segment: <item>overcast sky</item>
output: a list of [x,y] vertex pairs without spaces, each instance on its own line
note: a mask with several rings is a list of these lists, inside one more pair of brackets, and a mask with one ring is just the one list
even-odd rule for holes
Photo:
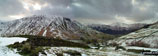
[[108,24],[116,22],[129,23],[130,23],[149,22],[158,20],[158,0],[0,0],[0,20],[13,20],[33,15],[57,15],[71,18],[79,21],[82,23],[87,23],[104,24]]

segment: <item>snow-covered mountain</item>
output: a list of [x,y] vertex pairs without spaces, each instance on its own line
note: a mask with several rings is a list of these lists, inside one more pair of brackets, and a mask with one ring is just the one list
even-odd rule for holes
[[5,29],[6,31],[7,25],[8,23],[3,21],[0,21],[0,35]]
[[135,31],[145,26],[147,24],[139,24],[141,23],[135,24],[131,24],[119,23],[115,23],[111,25],[104,25],[96,24],[88,25],[88,27],[89,27],[102,32],[105,33],[115,35],[122,35],[127,34],[131,32]]
[[130,24],[123,23],[117,22],[110,24],[110,26],[114,26],[123,27],[130,27],[132,25]]
[[147,25],[149,25],[144,23],[139,23],[131,24],[121,23],[117,22],[117,23],[110,24],[110,26],[116,27],[117,31],[118,30],[120,29],[117,29],[117,27],[127,28],[125,29],[127,30],[134,29],[138,29],[143,27]]
[[136,46],[147,47],[158,48],[158,22],[148,25],[141,29],[137,31],[133,32],[129,34],[118,38],[108,42],[110,43],[108,44],[116,44],[116,43],[120,45],[127,46]]
[[87,27],[74,20],[68,18],[55,16],[43,16],[39,15],[41,16],[35,16],[27,17],[17,20],[15,20],[9,23],[8,28],[0,35],[5,36],[10,36],[25,35],[34,35],[43,36],[56,38],[65,39],[74,40],[83,39],[81,40],[94,39],[105,38],[110,36],[112,35],[104,34],[102,33]]

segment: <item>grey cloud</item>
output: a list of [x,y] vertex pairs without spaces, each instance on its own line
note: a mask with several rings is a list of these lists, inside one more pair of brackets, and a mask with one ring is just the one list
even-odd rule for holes
[[20,13],[23,9],[23,7],[21,3],[19,1],[15,0],[1,0],[0,3],[0,16],[7,16],[7,15]]
[[[124,17],[128,20],[131,20],[135,22],[141,22],[147,20],[153,19],[158,17],[156,14],[158,13],[158,7],[155,5],[158,5],[158,0],[138,0],[134,1],[138,4],[134,5],[132,4],[132,0],[31,0],[40,4],[43,4],[47,3],[50,5],[46,7],[44,7],[40,10],[28,12],[27,13],[34,14],[40,14],[55,15],[59,15],[61,16],[73,18],[80,21],[86,20],[88,19],[89,21],[87,22],[92,23],[95,21],[99,22],[97,23],[105,21],[106,24],[106,22],[110,23],[118,21],[117,20],[115,17],[116,15]],[[25,10],[22,5],[19,1],[20,0],[1,0],[4,2],[0,2],[0,12],[1,10],[0,17],[5,16],[13,14],[23,13],[26,14],[26,11]]]
[[42,14],[47,15],[57,15],[67,17],[71,17],[69,18],[73,17],[72,14],[73,16],[71,9],[66,9],[66,7],[58,6],[54,8],[48,8],[48,7],[43,9],[39,11],[34,11],[33,14],[40,15],[44,15]]
[[[133,6],[131,11],[133,11],[131,13],[123,15],[126,17],[131,20],[138,22],[140,22],[148,20],[155,20],[156,16],[157,17],[156,13],[158,13],[158,7],[155,5],[158,5],[156,1],[158,0],[137,0],[137,1],[139,4],[135,6]],[[141,11],[140,8],[141,6],[144,7],[144,11]],[[148,7],[147,5],[148,3]],[[150,5],[150,6],[149,7],[149,5]]]

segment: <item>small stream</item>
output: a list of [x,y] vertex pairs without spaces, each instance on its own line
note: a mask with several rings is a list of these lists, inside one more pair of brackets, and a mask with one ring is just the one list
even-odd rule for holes
[[0,56],[22,56],[20,54],[16,53],[16,50],[14,49],[12,50],[5,46],[12,44],[16,42],[21,42],[27,40],[27,38],[13,37],[0,37]]

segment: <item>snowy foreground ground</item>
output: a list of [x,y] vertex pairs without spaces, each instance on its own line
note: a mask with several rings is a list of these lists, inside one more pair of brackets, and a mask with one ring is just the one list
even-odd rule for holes
[[[53,47],[50,49],[45,51],[47,55],[48,56],[58,56],[54,54],[57,53],[63,53],[65,51],[77,51],[81,53],[82,55],[83,56],[145,56],[142,54],[137,54],[132,52],[120,51],[122,50],[115,51],[114,49],[116,48],[112,47],[107,47],[99,50],[95,49],[86,49],[80,48],[66,47]],[[40,53],[40,55],[38,56],[47,56]],[[65,53],[63,54],[66,56],[71,56]]]
[[27,40],[27,38],[23,38],[15,37],[10,38],[4,37],[5,38],[0,37],[0,56],[22,56],[17,53],[16,54],[16,50],[12,50],[7,47],[6,46],[10,44],[12,44],[16,42],[21,42]]
[[[39,56],[58,56],[54,53],[61,53],[65,56],[69,56],[69,54],[65,53],[62,52],[69,51],[76,51],[80,53],[81,53],[82,56],[145,56],[141,54],[132,53],[134,52],[118,51],[120,50],[116,51],[114,49],[116,48],[112,47],[108,47],[100,49],[101,50],[95,49],[85,49],[81,48],[69,47],[52,47],[48,50],[45,50],[45,53],[48,55],[46,55],[39,53]],[[17,53],[16,54],[16,50],[11,50],[5,46],[8,46],[6,45],[12,44],[16,42],[21,42],[27,40],[26,38],[22,38],[16,37],[9,38],[5,37],[5,38],[0,37],[0,56],[22,56]],[[157,49],[146,48],[138,47],[127,47],[125,48],[132,49],[143,49],[156,51]]]

